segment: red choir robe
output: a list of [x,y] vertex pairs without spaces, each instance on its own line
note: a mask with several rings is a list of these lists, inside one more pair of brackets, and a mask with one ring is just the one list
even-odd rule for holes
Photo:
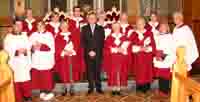
[[55,23],[51,22],[50,22],[46,25],[46,29],[47,31],[52,33],[54,37],[56,37],[60,31],[60,27],[59,29],[60,25],[60,22]]
[[[106,55],[108,56],[104,56],[104,65],[106,62],[107,66],[104,69],[106,72],[108,76],[108,85],[111,86],[116,86],[118,85],[123,86],[127,86],[128,73],[127,58],[128,54],[130,54],[130,50],[128,50],[128,47],[130,43],[124,35],[120,33],[117,37],[115,33],[113,33],[106,39],[105,44],[104,53],[108,54]],[[123,53],[119,52],[116,48],[118,48],[120,47],[124,49],[125,49]]]
[[154,22],[149,21],[147,24],[146,22],[145,29],[153,32],[153,30],[158,30],[160,25],[160,23],[158,22],[152,23]]
[[[29,40],[31,44],[32,48],[32,61],[31,65],[32,67],[31,75],[32,73],[31,79],[32,77],[32,88],[35,89],[46,90],[50,91],[54,88],[53,75],[52,70],[54,66],[55,62],[54,56],[55,50],[55,44],[54,39],[51,33],[46,31],[44,32],[35,32],[30,36]],[[37,42],[39,42],[41,45],[37,47],[39,48],[34,47]]]
[[121,32],[127,36],[128,37],[132,36],[131,35],[134,31],[133,26],[132,26],[129,24],[121,24]]
[[170,72],[172,67],[176,60],[176,51],[175,42],[171,33],[160,33],[156,40],[158,40],[156,44],[157,51],[156,52],[153,62],[154,62],[154,66],[156,70],[155,72],[156,77],[162,78],[166,80],[170,80],[171,78],[171,72]]
[[[143,33],[136,31],[131,35],[130,39],[132,42],[132,53],[133,53],[132,57],[134,62],[133,63],[133,68],[132,66],[136,79],[136,84],[142,85],[151,82],[153,77],[153,57],[156,50],[156,47],[153,35],[153,33],[147,30]],[[141,48],[141,47],[145,47],[147,49],[143,51]]]
[[[82,68],[83,63],[83,59],[82,61],[81,57],[80,40],[78,40],[77,35],[75,31],[71,31],[73,32],[62,33],[61,31],[55,39],[55,44],[56,54],[55,52],[56,65],[55,69],[59,74],[61,78],[64,83],[69,82],[70,82],[70,69],[70,65],[72,65],[72,78],[71,80],[76,81],[78,81],[80,78],[81,73],[85,72],[84,71]],[[70,56],[64,55],[64,49],[69,50],[71,50],[75,52]]]
[[36,19],[32,19],[30,22],[28,19],[25,19],[23,22],[23,31],[28,33],[26,34],[29,36],[34,32],[37,30],[37,23]]
[[81,28],[88,23],[87,22],[83,17],[72,17],[71,19],[76,22],[76,28],[80,29]]

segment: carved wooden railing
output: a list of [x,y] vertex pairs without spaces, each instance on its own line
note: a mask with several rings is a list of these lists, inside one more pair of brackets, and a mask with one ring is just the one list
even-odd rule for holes
[[178,48],[177,49],[177,61],[173,68],[173,76],[172,81],[171,98],[171,102],[200,102],[200,84],[187,76],[187,68],[184,57],[185,53],[185,49],[182,47]]

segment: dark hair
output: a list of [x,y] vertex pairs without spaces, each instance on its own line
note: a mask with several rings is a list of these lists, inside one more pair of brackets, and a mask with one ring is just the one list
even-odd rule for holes
[[74,12],[75,10],[75,9],[79,8],[81,11],[81,7],[79,6],[74,6],[73,9]]
[[17,22],[23,22],[22,18],[18,17],[16,17],[13,21],[14,26],[16,23]]
[[59,16],[59,13],[55,12],[53,12],[52,15],[52,17],[57,16]]

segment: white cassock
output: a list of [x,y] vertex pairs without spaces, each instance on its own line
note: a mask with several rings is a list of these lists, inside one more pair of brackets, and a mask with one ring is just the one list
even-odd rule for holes
[[183,26],[174,28],[173,35],[173,37],[175,41],[176,48],[181,47],[179,46],[184,47],[185,47],[186,51],[185,59],[188,66],[188,70],[191,70],[192,68],[192,66],[191,66],[194,61],[199,57],[199,55],[197,47],[194,36],[192,30],[188,27],[190,26],[184,25]]
[[155,67],[160,69],[165,68],[172,68],[172,65],[175,63],[176,59],[176,51],[174,43],[176,42],[174,40],[172,34],[168,33],[169,34],[161,34],[157,36],[156,46],[157,50],[163,51],[163,53],[167,56],[161,61],[155,59],[157,58],[154,58],[153,62]]
[[39,42],[39,43],[47,45],[50,49],[50,51],[42,51],[38,50],[34,51],[34,53],[32,55],[32,65],[31,63],[32,68],[34,68],[38,70],[48,70],[52,69],[55,63],[54,55],[55,53],[55,44],[53,35],[49,32],[34,32],[30,37],[29,39],[31,43],[31,47],[32,46],[37,42]]
[[[8,52],[10,59],[9,57],[9,62],[8,62],[14,72],[14,76],[15,82],[25,82],[31,80],[30,76],[31,64],[31,57],[30,44],[26,33],[22,33],[21,35],[17,35],[9,34],[7,35],[4,41],[4,49]],[[16,54],[19,49],[23,49],[22,48],[27,50],[26,55],[25,54],[21,54],[17,55]]]

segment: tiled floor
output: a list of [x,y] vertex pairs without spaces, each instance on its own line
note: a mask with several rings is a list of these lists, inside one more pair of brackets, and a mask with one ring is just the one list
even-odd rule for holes
[[[56,98],[50,101],[47,102],[169,102],[169,97],[162,97],[158,95],[157,95],[153,92],[150,93],[145,95],[139,95],[132,93],[128,93],[124,92],[123,95],[124,96],[112,96],[109,92],[105,92],[107,93],[104,93],[104,95],[100,95],[95,93],[91,95],[86,95],[86,93],[82,93],[76,94],[77,95],[72,97],[70,96],[64,96],[66,97],[60,96],[56,96]],[[44,101],[40,101],[39,98],[35,97],[34,96],[33,102],[42,102]]]

